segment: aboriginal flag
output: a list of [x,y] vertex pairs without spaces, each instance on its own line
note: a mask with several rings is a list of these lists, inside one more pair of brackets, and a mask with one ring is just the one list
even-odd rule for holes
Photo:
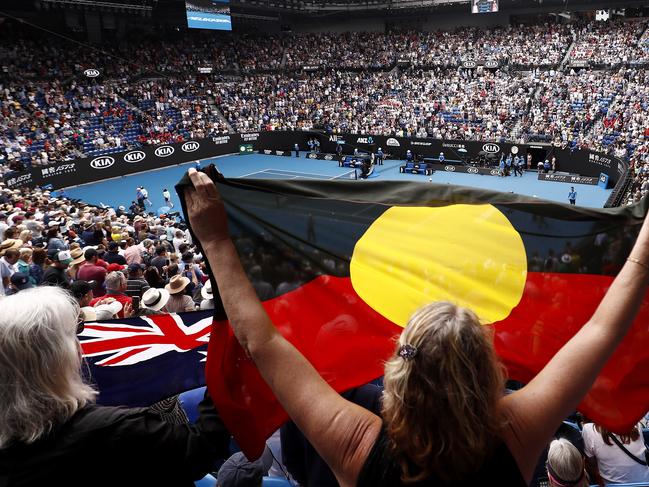
[[[646,200],[639,206],[605,210],[586,209],[514,195],[443,185],[407,182],[221,180],[216,183],[228,210],[231,233],[245,269],[277,329],[294,344],[336,390],[343,391],[382,376],[384,362],[394,350],[394,341],[414,311],[428,302],[446,300],[473,309],[486,326],[494,327],[496,348],[512,379],[527,383],[588,320],[630,252],[648,205]],[[247,455],[258,456],[266,438],[288,418],[236,340],[223,315],[217,311],[208,350],[207,383],[219,411]],[[614,431],[627,431],[649,408],[648,296],[630,333],[608,363],[579,409],[586,415]]]

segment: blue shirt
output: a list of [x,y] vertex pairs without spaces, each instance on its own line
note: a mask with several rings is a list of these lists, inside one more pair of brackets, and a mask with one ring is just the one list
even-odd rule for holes
[[568,199],[571,200],[576,200],[577,194],[577,192],[575,191],[570,191],[568,194]]

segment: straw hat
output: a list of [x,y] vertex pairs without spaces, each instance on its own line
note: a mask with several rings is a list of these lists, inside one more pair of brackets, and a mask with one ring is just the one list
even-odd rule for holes
[[14,249],[19,249],[24,244],[22,240],[18,239],[7,239],[0,243],[0,256],[3,256],[6,252],[7,250]]
[[186,277],[179,275],[177,275],[172,277],[169,283],[164,288],[172,295],[178,294],[184,291],[188,284],[189,286],[190,280]]
[[75,248],[70,251],[70,252],[72,259],[73,259],[70,265],[74,265],[79,264],[85,262],[84,251],[80,248]]
[[169,299],[170,295],[166,289],[150,288],[143,294],[141,303],[143,307],[151,310],[158,311],[164,307],[167,303]]

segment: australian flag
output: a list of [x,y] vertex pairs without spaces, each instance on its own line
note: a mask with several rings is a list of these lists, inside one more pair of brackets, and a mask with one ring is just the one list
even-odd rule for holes
[[213,316],[212,310],[188,313],[160,315],[87,323],[83,332],[79,334],[83,355],[87,361],[89,378],[97,387],[100,392],[98,403],[104,405],[146,406],[179,393],[205,385],[205,363]]

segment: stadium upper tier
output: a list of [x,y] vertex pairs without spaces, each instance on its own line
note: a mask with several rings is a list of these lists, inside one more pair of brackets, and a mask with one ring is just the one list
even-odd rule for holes
[[[252,37],[212,36],[190,33],[174,39],[138,41],[95,50],[57,38],[33,39],[7,28],[0,49],[2,72],[0,96],[0,156],[2,171],[118,151],[143,145],[208,137],[232,131],[243,132],[283,129],[306,129],[458,139],[542,141],[565,146],[589,148],[629,158],[636,169],[647,161],[649,83],[645,65],[649,60],[647,25],[644,21],[524,26],[483,30],[471,28],[448,32],[360,33]],[[466,60],[498,61],[499,69],[462,69]],[[571,65],[589,62],[592,68],[573,72]],[[97,69],[101,76],[89,79],[82,73],[87,69]],[[199,74],[199,68],[212,67],[212,74]]]

